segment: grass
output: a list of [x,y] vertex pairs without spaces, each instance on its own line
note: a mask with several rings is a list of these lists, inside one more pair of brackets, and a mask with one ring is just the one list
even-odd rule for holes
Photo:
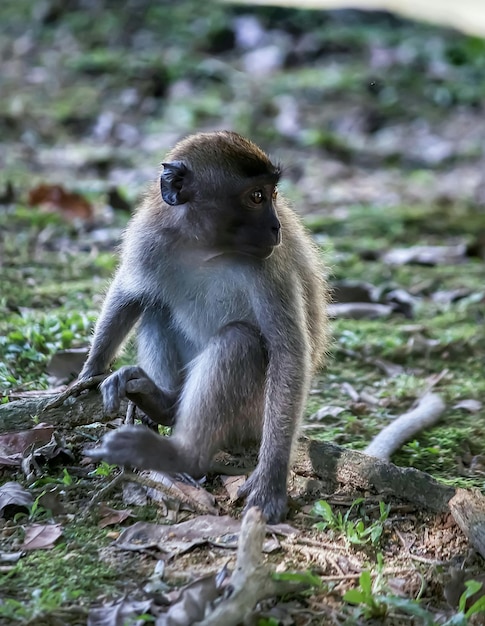
[[[136,3],[140,10],[120,11],[102,2],[98,13],[74,8],[56,16],[56,3],[44,3],[37,9],[27,0],[7,0],[1,5],[0,42],[3,51],[17,50],[16,66],[6,65],[1,77],[0,126],[3,151],[0,172],[0,195],[9,181],[17,192],[13,202],[0,205],[1,288],[0,301],[0,401],[7,402],[13,393],[48,388],[47,362],[60,349],[87,346],[106,286],[116,265],[116,244],[127,213],[106,214],[106,192],[114,181],[132,203],[145,180],[152,175],[167,137],[222,124],[253,136],[276,154],[287,151],[296,159],[280,189],[301,207],[318,205],[318,213],[307,216],[307,224],[325,249],[332,280],[366,280],[384,295],[393,288],[404,288],[417,300],[412,320],[397,314],[383,320],[334,320],[334,341],[327,369],[319,375],[305,410],[308,417],[325,404],[345,409],[309,431],[313,436],[360,449],[392,418],[407,410],[429,384],[429,377],[446,371],[436,387],[448,406],[440,423],[416,437],[392,457],[397,464],[416,467],[451,485],[484,487],[483,476],[470,470],[469,459],[485,448],[485,426],[480,416],[455,406],[461,400],[485,400],[485,347],[483,258],[470,256],[461,264],[387,266],[378,256],[383,250],[422,244],[475,243],[483,225],[483,207],[477,202],[443,202],[436,191],[429,201],[391,206],[357,203],[331,210],[324,189],[313,190],[305,178],[293,182],[292,167],[312,161],[323,168],[328,155],[351,163],[360,156],[354,135],[338,131],[339,115],[356,108],[377,118],[382,129],[417,118],[429,125],[453,112],[474,110],[484,98],[485,45],[481,40],[406,22],[389,24],[389,16],[347,22],[334,15],[328,28],[320,28],[311,12],[263,8],[254,13],[265,28],[309,33],[317,39],[314,56],[288,58],[280,69],[264,79],[241,72],[239,55],[231,51],[215,60],[211,52],[224,33],[229,13],[220,5],[175,2],[168,12],[164,3]],[[65,485],[58,468],[46,465],[41,468],[42,479],[55,481],[65,492],[66,514],[62,519],[64,536],[52,550],[32,552],[0,574],[3,602],[0,606],[0,623],[41,623],[62,608],[84,607],[135,587],[141,576],[139,558],[109,561],[106,548],[120,527],[107,531],[75,518],[93,491],[110,479],[113,469],[105,466],[89,480],[82,471],[79,451],[87,436],[66,427],[68,443],[76,453],[72,485]],[[28,190],[39,182],[59,182],[89,198],[95,209],[95,224],[68,222],[58,214],[27,206]],[[420,617],[415,600],[400,606],[381,577],[377,555],[347,601],[355,606],[356,620],[396,611]],[[357,505],[342,515],[321,504],[321,517],[329,530],[343,534],[353,549],[375,537],[376,548],[386,519],[355,518]],[[399,173],[405,183],[433,189],[436,173],[449,162],[434,169],[406,161],[398,152],[365,166]],[[275,127],[275,97],[294,93],[299,104],[301,131],[294,137],[280,137]],[[26,519],[0,521],[0,537],[13,550],[21,544]],[[369,60],[376,47],[407,61],[393,61],[389,68],[376,69]],[[102,113],[108,111],[115,117],[111,133],[99,140],[92,135]],[[467,289],[469,294],[446,305],[432,299],[437,291]],[[139,133],[133,146],[115,134],[121,122]],[[375,405],[352,400],[342,384],[375,397]],[[384,375],[377,360],[384,359],[403,368],[395,376]],[[150,507],[133,507],[137,519],[157,519],[157,512]],[[26,15],[52,7],[52,15],[31,17],[26,30]],[[20,473],[7,469],[1,480],[24,480]],[[456,160],[473,158],[473,147],[453,155]],[[104,244],[92,232],[114,229]],[[51,521],[50,512],[38,508],[36,514],[43,523]],[[132,345],[118,363],[134,361]],[[461,606],[455,624],[469,618]],[[46,485],[31,487],[36,499]],[[75,623],[73,613],[59,623]],[[21,54],[23,42],[32,46]]]

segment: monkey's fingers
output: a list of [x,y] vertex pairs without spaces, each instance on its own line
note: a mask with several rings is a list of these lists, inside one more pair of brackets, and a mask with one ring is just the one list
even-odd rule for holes
[[175,414],[169,407],[170,400],[168,396],[161,391],[151,379],[147,378],[137,378],[126,381],[125,390],[126,397],[134,403],[145,415],[149,421],[149,426],[153,428],[153,425],[161,424],[165,426],[171,426],[174,424]]
[[104,409],[108,415],[112,416],[118,414],[121,404],[121,400],[127,398],[132,400],[138,405],[136,398],[128,395],[130,388],[135,396],[138,394],[144,395],[153,391],[154,384],[147,376],[143,369],[137,366],[125,366],[114,372],[103,382],[100,388],[103,398]]

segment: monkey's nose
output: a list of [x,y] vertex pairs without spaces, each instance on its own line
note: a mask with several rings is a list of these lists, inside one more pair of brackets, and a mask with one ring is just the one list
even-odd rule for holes
[[271,229],[274,236],[274,241],[275,241],[274,245],[279,245],[281,241],[281,228],[279,224],[274,226]]

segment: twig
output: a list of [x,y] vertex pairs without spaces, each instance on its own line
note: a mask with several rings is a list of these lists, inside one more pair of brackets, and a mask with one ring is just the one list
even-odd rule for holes
[[92,389],[98,386],[107,377],[106,373],[101,375],[98,375],[77,381],[44,406],[43,411],[59,407],[70,397],[77,397],[84,391]]
[[108,494],[112,491],[121,483],[126,479],[126,473],[122,470],[119,474],[112,479],[107,485],[97,491],[86,506],[82,514],[81,515],[81,519],[85,519],[89,514],[94,506],[101,501]]
[[236,626],[242,623],[251,615],[256,604],[266,598],[300,592],[309,588],[307,584],[288,581],[278,581],[273,579],[269,568],[263,565],[262,547],[266,531],[266,525],[260,509],[254,508],[249,509],[243,519],[239,541],[236,563],[236,568],[230,582],[233,591],[231,595],[220,602],[213,611],[203,621],[198,622],[198,626]]
[[201,514],[212,512],[202,504],[189,496],[176,487],[176,481],[167,476],[171,484],[167,485],[166,483],[157,481],[136,473],[126,470],[122,470],[118,475],[96,493],[88,503],[82,517],[86,517],[92,508],[103,499],[122,482],[134,482],[146,487],[162,492],[170,499],[190,506],[197,512]]

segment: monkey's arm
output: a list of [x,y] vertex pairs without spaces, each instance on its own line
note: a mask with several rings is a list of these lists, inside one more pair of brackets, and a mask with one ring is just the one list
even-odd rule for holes
[[[266,381],[264,418],[262,440],[257,467],[240,491],[240,495],[247,497],[247,508],[258,506],[262,509],[268,520],[277,521],[285,515],[287,498],[286,487],[292,445],[296,430],[304,409],[304,404],[309,385],[311,373],[308,338],[305,333],[305,322],[302,318],[304,309],[301,292],[297,287],[288,294],[288,288],[283,285],[279,288],[274,285],[265,290],[266,297],[260,298],[255,308],[262,333],[265,339],[269,357]],[[274,302],[282,303],[275,311]]]
[[124,287],[120,279],[116,276],[107,295],[102,311],[95,328],[94,337],[88,358],[80,375],[81,380],[95,375],[105,373],[113,360],[119,347],[142,313],[141,299],[130,294]]

